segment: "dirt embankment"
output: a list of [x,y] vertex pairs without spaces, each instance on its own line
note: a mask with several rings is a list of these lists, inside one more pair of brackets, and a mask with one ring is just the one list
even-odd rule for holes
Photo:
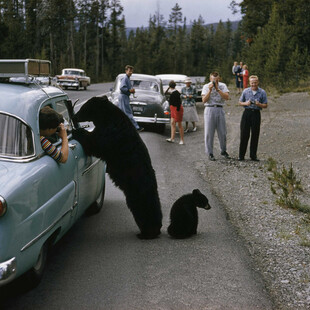
[[[219,155],[220,151],[216,136],[215,141],[214,154],[217,160],[213,162],[209,161],[207,157],[196,161],[196,166],[212,186],[212,190],[225,204],[229,217],[246,242],[247,246],[265,279],[266,285],[276,301],[276,309],[310,309],[310,217],[300,212],[278,206],[275,201],[277,197],[271,193],[269,178],[273,175],[267,170],[267,162],[270,157],[277,161],[280,167],[283,165],[287,167],[292,163],[294,171],[301,180],[304,190],[300,197],[301,202],[310,206],[310,99],[309,93],[289,93],[276,97],[268,96],[268,108],[262,111],[262,120],[258,154],[259,162],[250,161],[248,152],[245,161],[241,162],[237,161],[238,155],[240,128],[240,121],[243,107],[238,106],[238,94],[232,90],[231,97],[225,108],[227,125],[227,151],[231,156],[231,160],[226,160]],[[203,132],[203,105],[197,104],[201,120],[199,131]]]

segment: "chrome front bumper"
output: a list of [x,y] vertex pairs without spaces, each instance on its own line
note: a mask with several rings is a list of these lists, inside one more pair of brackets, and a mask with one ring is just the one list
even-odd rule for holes
[[134,119],[138,122],[145,123],[162,124],[170,124],[170,118],[157,118],[156,114],[154,117],[144,117],[134,116]]
[[61,81],[63,82],[58,82],[57,84],[62,87],[77,87],[79,86],[79,82],[71,81],[73,82],[67,81]]
[[2,263],[0,263],[0,286],[1,286],[11,281],[15,278],[16,272],[16,258],[14,257],[7,261]]

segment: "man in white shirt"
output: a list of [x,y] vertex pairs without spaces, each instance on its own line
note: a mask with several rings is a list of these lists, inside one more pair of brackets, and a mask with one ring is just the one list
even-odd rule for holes
[[204,116],[205,140],[205,149],[211,161],[215,161],[215,158],[213,154],[213,147],[215,130],[216,129],[219,140],[221,151],[221,155],[226,158],[230,158],[226,150],[226,126],[225,113],[223,108],[225,101],[229,99],[229,91],[225,83],[219,82],[220,77],[218,72],[214,72],[210,74],[210,82],[204,85],[202,91],[202,101],[205,105]]

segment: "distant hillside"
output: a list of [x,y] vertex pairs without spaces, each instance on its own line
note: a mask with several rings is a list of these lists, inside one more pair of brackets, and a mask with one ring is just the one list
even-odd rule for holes
[[[240,21],[230,21],[232,28],[233,31],[237,30],[238,26],[240,22]],[[127,37],[131,31],[135,32],[137,28],[143,28],[141,27],[127,27],[126,30]],[[212,26],[214,27],[214,30],[216,30],[218,23],[212,23],[210,24],[206,24],[205,26],[209,28]],[[189,30],[190,32],[192,25],[187,25],[188,32]],[[149,27],[142,27],[146,29]],[[226,22],[222,22],[225,24],[226,24]]]

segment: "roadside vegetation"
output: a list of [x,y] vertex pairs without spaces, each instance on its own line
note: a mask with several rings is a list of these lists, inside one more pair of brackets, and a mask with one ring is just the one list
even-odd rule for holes
[[272,193],[277,196],[276,203],[280,206],[290,208],[310,215],[310,207],[301,203],[298,197],[299,193],[303,192],[303,188],[301,182],[293,168],[292,163],[287,167],[283,166],[279,169],[277,162],[273,158],[269,158],[267,165],[267,170],[271,172],[273,176],[269,177],[270,183],[270,188]]
[[39,58],[51,60],[53,67],[53,74],[59,74],[63,67],[75,67],[84,69],[94,82],[112,81],[118,73],[123,71],[127,63],[134,65],[136,72],[151,74],[170,73],[180,73],[192,76],[208,76],[211,71],[218,70],[221,74],[224,82],[228,83],[232,80],[231,68],[234,60],[248,64],[250,74],[258,74],[263,88],[274,87],[281,92],[288,91],[309,90],[308,78],[310,70],[310,2],[306,0],[255,0],[231,1],[231,9],[241,11],[243,18],[237,25],[228,21],[210,25],[202,14],[192,21],[186,20],[178,3],[170,10],[169,20],[165,20],[161,11],[157,11],[150,16],[148,26],[130,30],[126,28],[126,20],[120,0],[9,0],[0,2],[0,58]]

